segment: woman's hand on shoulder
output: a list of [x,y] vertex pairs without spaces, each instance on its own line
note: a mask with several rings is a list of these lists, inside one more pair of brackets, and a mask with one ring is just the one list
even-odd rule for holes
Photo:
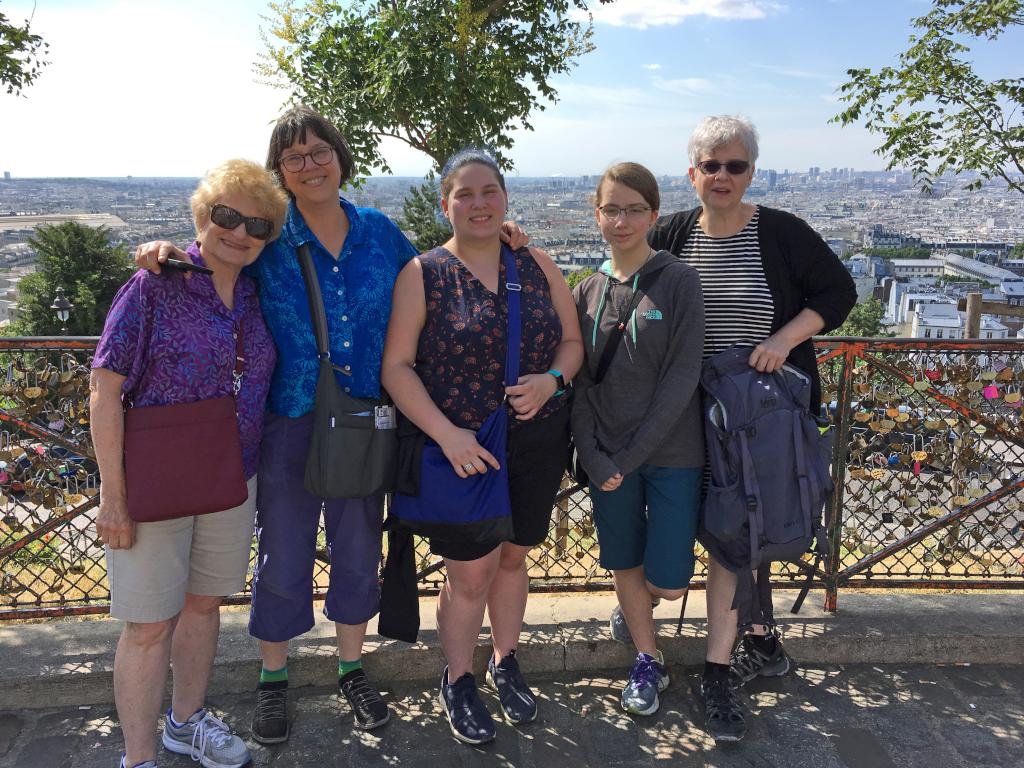
[[515,221],[508,220],[502,223],[500,234],[500,238],[504,242],[514,251],[526,246],[530,241],[529,237],[519,226]]
[[529,420],[535,417],[538,412],[551,397],[556,393],[558,385],[554,376],[549,373],[521,375],[516,385],[509,386],[505,389],[509,402],[516,414],[517,420]]
[[99,507],[96,519],[96,528],[100,541],[112,549],[130,549],[134,543],[134,531],[135,523],[128,515],[126,498],[122,495],[105,493],[101,490]]
[[[168,241],[150,241],[137,246],[134,257],[136,266],[158,275],[161,271],[161,264],[165,263],[168,257],[190,262],[192,261],[189,255]],[[185,278],[190,277],[191,272],[185,272]]]
[[447,437],[438,443],[457,475],[461,478],[467,478],[474,475],[486,473],[488,465],[496,470],[500,470],[500,464],[494,456],[477,442],[475,433],[467,429],[455,428]]

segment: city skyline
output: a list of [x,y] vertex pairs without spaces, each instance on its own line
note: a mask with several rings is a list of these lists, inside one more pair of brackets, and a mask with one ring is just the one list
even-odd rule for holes
[[[594,175],[612,162],[628,159],[645,163],[658,175],[678,176],[686,173],[685,143],[695,122],[706,113],[742,113],[753,120],[761,132],[760,167],[806,173],[811,166],[881,170],[886,163],[872,152],[880,140],[859,126],[842,129],[826,121],[842,108],[835,91],[850,67],[887,65],[906,44],[911,18],[929,10],[926,0],[888,2],[733,0],[619,0],[609,5],[593,4],[595,49],[570,74],[553,80],[561,101],[530,117],[536,131],[515,133],[513,176]],[[286,95],[254,80],[253,65],[261,51],[259,7],[239,0],[134,3],[121,0],[37,0],[33,28],[49,42],[51,64],[21,98],[0,94],[0,169],[16,177],[197,176],[226,157],[240,156],[262,161],[271,124]],[[999,54],[1024,42],[1021,30],[1012,30],[997,43],[985,45],[972,56],[981,74],[1020,77],[1024,68],[1018,58]],[[396,176],[421,177],[430,167],[429,159],[392,141],[383,148]],[[15,23],[33,12],[31,2],[4,3],[4,11]]]

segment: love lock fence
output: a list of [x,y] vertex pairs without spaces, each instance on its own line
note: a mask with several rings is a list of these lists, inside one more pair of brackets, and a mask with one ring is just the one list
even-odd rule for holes
[[[825,608],[835,611],[839,587],[1024,588],[1024,509],[1024,430],[1020,421],[1024,377],[1024,343],[1013,341],[880,340],[824,338],[816,340],[825,404],[836,430],[835,491],[827,516],[832,555],[823,563],[776,564],[775,577],[782,586],[805,581],[809,574],[825,592]],[[0,338],[0,620],[106,612],[109,601],[103,547],[96,541],[94,525],[100,483],[88,429],[88,374],[95,338]],[[533,591],[610,590],[610,575],[601,568],[587,492],[566,480],[554,506],[549,538],[527,558]],[[436,592],[443,580],[443,569],[422,541],[417,549],[421,591]],[[318,595],[326,590],[328,558],[322,532],[314,576]],[[693,587],[703,587],[708,554],[700,549]],[[248,602],[249,585],[229,602]]]

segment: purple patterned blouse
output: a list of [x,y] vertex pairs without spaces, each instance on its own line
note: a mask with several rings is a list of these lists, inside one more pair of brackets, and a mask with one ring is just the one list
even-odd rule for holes
[[[234,288],[234,310],[228,310],[216,293],[210,276],[196,273],[187,281],[180,273],[166,270],[158,276],[141,269],[121,288],[110,307],[91,367],[102,368],[127,377],[121,392],[136,406],[163,405],[185,403],[231,394],[235,352],[234,330],[240,323],[243,330],[245,363],[242,387],[236,400],[245,474],[249,479],[257,470],[265,404],[277,354],[261,313],[253,279],[241,274]],[[195,243],[187,251],[195,263],[204,264]]]
[[[500,266],[498,296],[491,292],[447,249],[438,247],[418,257],[422,267],[427,320],[419,337],[415,369],[435,404],[458,427],[477,430],[504,398],[503,378],[506,346],[507,308],[504,264]],[[521,289],[522,338],[520,353],[520,375],[543,373],[549,369],[562,337],[561,323],[552,301],[546,276],[533,257],[515,254]],[[549,416],[565,404],[565,398],[553,397],[538,412],[536,419]],[[509,423],[513,429],[524,423],[513,418]]]

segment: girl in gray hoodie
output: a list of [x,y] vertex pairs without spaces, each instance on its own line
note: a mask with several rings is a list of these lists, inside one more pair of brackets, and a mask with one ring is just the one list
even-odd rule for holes
[[[572,422],[579,459],[590,478],[590,492],[600,547],[600,565],[612,571],[619,604],[613,616],[613,635],[632,640],[638,652],[621,699],[623,710],[648,716],[659,709],[658,693],[670,683],[660,652],[656,651],[652,604],[663,598],[675,601],[684,595],[694,570],[694,549],[704,457],[698,384],[704,333],[703,300],[698,272],[666,251],[653,251],[646,238],[658,215],[660,197],[655,177],[635,162],[611,165],[599,181],[595,202],[595,219],[611,250],[611,258],[574,290],[587,358],[576,380]],[[615,351],[600,382],[596,381],[599,362],[609,342]]]

